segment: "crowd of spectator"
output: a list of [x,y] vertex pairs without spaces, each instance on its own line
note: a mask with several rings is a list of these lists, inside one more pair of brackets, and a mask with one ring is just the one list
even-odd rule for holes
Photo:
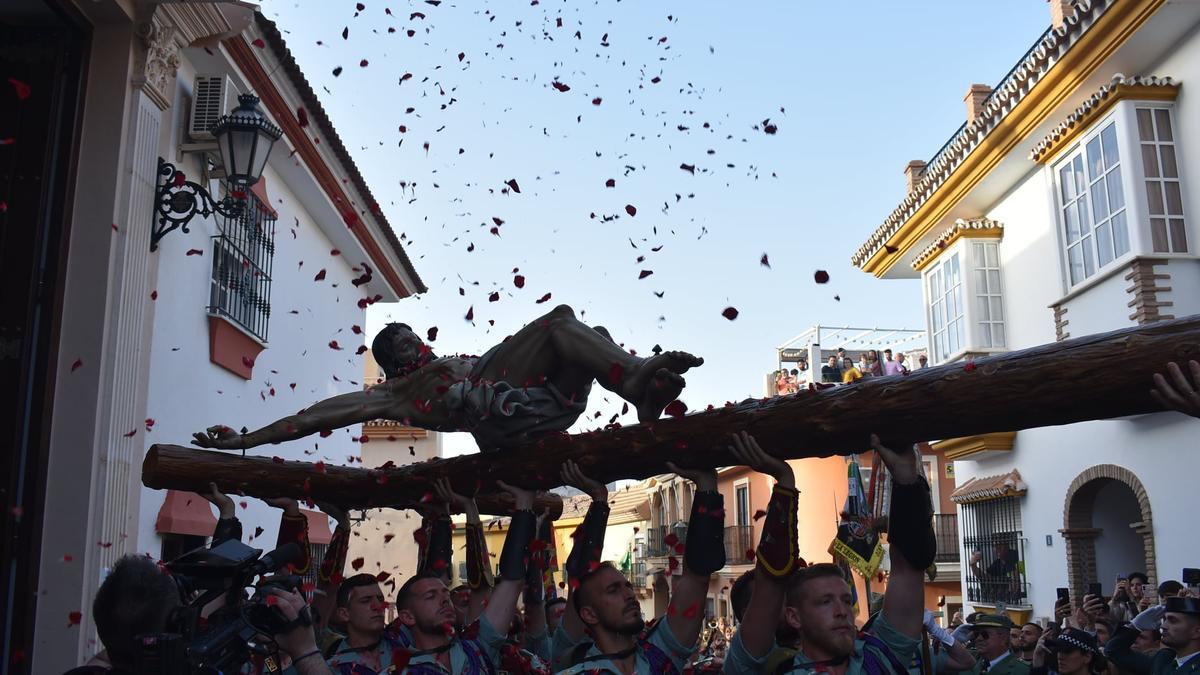
[[[874,349],[863,350],[858,356],[857,360],[843,348],[838,348],[836,353],[829,356],[820,369],[819,382],[827,384],[849,384],[865,378],[895,375],[907,375],[912,371],[913,366],[907,355],[901,352],[893,353],[892,349],[884,349],[882,353]],[[808,378],[809,365],[807,361],[801,360],[791,369],[783,368],[773,373],[775,390],[778,395],[794,394],[800,390],[802,382]],[[922,353],[917,358],[916,369],[925,369],[928,365],[928,357]]]

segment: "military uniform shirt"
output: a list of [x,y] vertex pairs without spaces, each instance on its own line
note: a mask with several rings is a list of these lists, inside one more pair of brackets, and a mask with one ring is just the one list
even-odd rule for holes
[[[647,656],[647,647],[656,649],[667,658],[677,673],[682,671],[684,665],[695,649],[681,645],[671,630],[668,622],[665,618],[659,620],[657,625],[653,627],[645,638],[639,639],[635,652],[635,674],[640,675],[663,675],[664,671],[662,667],[655,667]],[[607,673],[621,675],[622,671],[610,660],[605,658],[596,658],[555,672],[559,675],[593,674],[600,675]],[[601,656],[603,654],[593,642],[584,658]]]

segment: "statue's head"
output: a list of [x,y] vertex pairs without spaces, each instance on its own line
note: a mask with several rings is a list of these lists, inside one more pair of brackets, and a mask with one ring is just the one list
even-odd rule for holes
[[412,330],[406,323],[389,323],[377,334],[372,343],[372,352],[376,361],[384,371],[385,377],[389,379],[409,373],[433,357],[432,351]]

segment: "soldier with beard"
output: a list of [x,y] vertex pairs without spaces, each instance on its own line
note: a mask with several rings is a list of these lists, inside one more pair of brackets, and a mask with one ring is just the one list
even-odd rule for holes
[[581,620],[593,642],[578,663],[558,672],[570,675],[579,673],[624,675],[679,674],[695,649],[705,617],[703,606],[711,575],[725,565],[723,498],[717,490],[715,470],[685,470],[670,464],[674,472],[696,484],[683,561],[683,573],[675,584],[667,614],[647,628],[633,584],[610,562],[600,563],[596,568],[580,577],[569,598],[571,620]]
[[932,561],[937,548],[933,533],[930,492],[913,451],[893,452],[872,435],[872,446],[890,469],[893,484],[890,515],[891,573],[882,611],[868,630],[860,634],[855,627],[852,592],[840,568],[832,564],[819,564],[797,569],[798,538],[797,523],[798,494],[792,469],[786,462],[768,454],[744,431],[736,440],[732,451],[740,460],[756,470],[775,477],[777,483],[768,508],[757,553],[755,582],[744,622],[732,641],[724,671],[733,674],[770,672],[767,661],[777,647],[775,636],[782,606],[784,620],[800,634],[800,649],[774,672],[806,673],[904,675],[915,655],[922,631],[923,605],[923,571]]

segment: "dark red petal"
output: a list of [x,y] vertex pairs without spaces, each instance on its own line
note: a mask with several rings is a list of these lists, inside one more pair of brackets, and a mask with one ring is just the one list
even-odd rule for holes
[[631,205],[626,205],[625,210],[629,216],[636,216],[637,210],[635,206]]
[[829,274],[824,270],[818,270],[814,272],[814,281],[819,284],[826,284],[829,280]]
[[722,316],[728,320],[732,321],[738,318],[739,314],[738,310],[733,307],[728,307],[722,311]]

